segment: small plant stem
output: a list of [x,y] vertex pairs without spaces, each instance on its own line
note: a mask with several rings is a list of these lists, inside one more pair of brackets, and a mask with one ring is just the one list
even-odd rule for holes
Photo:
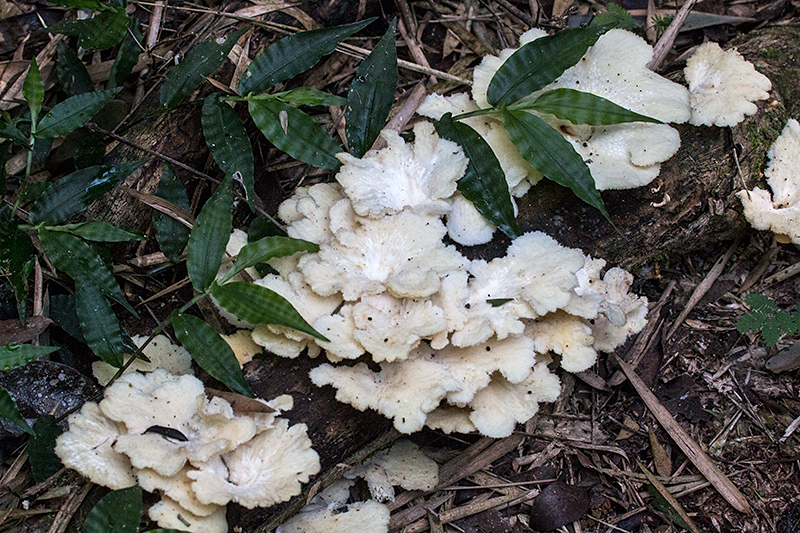
[[33,151],[35,141],[32,131],[29,143],[29,147],[27,156],[25,174],[23,179],[17,192],[17,197],[12,209],[11,216],[13,218],[19,206],[25,188],[30,177],[32,165]]
[[452,117],[452,120],[460,121],[469,118],[491,114],[499,114],[502,110],[495,108],[486,108],[460,114]]

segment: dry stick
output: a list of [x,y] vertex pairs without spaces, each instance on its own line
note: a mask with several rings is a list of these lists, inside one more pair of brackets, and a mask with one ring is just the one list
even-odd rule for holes
[[677,422],[663,405],[659,401],[630,365],[614,354],[616,360],[640,397],[656,419],[664,428],[687,457],[731,505],[741,512],[748,514],[753,513],[745,497],[731,481],[716,466],[711,459]]
[[67,528],[73,516],[78,510],[83,501],[92,487],[92,483],[88,482],[79,490],[71,493],[61,508],[56,515],[52,524],[47,533],[63,533]]
[[[412,56],[416,62],[418,64],[430,70],[430,65],[419,44],[414,37],[414,35],[408,31],[403,20],[402,19],[398,21],[397,27]],[[431,75],[430,78],[431,83],[437,83],[438,81],[435,76]]]
[[[445,524],[477,514],[481,513],[493,508],[502,506],[515,505],[523,502],[527,499],[531,499],[539,493],[535,490],[536,494],[526,496],[522,498],[517,498],[516,495],[507,495],[494,498],[475,503],[472,503],[446,511],[439,513],[438,516],[440,523]],[[427,520],[421,520],[410,525],[403,530],[403,533],[420,533],[428,530],[429,525]]]
[[714,283],[719,276],[737,248],[739,243],[739,239],[737,239],[720,259],[716,263],[703,281],[696,287],[683,311],[680,314],[666,335],[665,340],[669,340],[688,315]]
[[[398,67],[404,68],[408,70],[432,76],[465,85],[470,85],[472,81],[442,71],[420,65],[406,60],[398,59]],[[367,56],[370,52],[369,50],[346,43],[341,43],[336,47],[337,51],[362,58]]]
[[680,9],[671,23],[656,45],[654,49],[653,57],[647,65],[648,68],[654,71],[658,70],[662,65],[673,45],[683,23],[697,0],[687,0]]
[[775,274],[770,276],[764,280],[763,285],[766,286],[770,285],[770,284],[783,281],[800,273],[800,261]]
[[700,533],[700,531],[694,523],[683,507],[667,488],[640,462],[637,461],[638,465],[647,478],[649,482],[656,490],[678,514],[684,521],[689,528],[694,533]]

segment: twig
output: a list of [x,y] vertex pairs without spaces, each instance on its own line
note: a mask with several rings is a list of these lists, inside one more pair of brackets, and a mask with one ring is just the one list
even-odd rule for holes
[[677,422],[669,412],[659,401],[628,363],[614,354],[614,357],[645,404],[657,420],[689,459],[730,504],[739,511],[748,514],[752,513],[751,507],[744,496],[725,474],[720,471],[710,458]]
[[648,481],[655,489],[680,516],[693,533],[700,533],[700,531],[686,512],[684,508],[672,494],[642,463],[637,461],[639,467],[648,479]]
[[703,281],[696,287],[683,311],[680,314],[669,330],[665,338],[666,341],[672,336],[688,315],[714,283],[719,276],[737,248],[739,243],[738,238],[720,259],[716,263]]
[[655,46],[652,60],[648,63],[647,67],[654,71],[658,70],[661,66],[672,47],[681,27],[697,0],[687,0],[683,5],[674,18],[665,32]]

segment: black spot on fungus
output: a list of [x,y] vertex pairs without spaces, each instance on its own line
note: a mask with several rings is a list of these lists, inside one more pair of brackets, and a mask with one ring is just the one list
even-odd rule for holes
[[486,350],[487,352],[491,351],[491,347],[490,346],[486,346]]

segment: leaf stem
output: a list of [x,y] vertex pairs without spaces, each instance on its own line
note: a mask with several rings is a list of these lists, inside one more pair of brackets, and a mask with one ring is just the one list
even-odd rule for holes
[[503,110],[498,108],[486,108],[460,114],[452,117],[452,120],[458,121],[477,116],[481,116],[491,114],[498,114]]

